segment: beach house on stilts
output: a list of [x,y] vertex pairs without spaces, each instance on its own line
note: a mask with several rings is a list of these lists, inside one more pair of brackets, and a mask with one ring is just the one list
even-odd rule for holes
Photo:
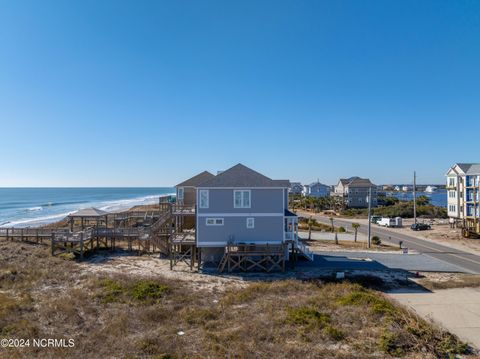
[[[206,263],[219,263],[220,271],[229,270],[284,270],[286,260],[290,259],[293,253],[295,258],[299,254],[313,261],[313,254],[298,238],[298,217],[288,209],[288,192],[290,185],[289,180],[273,180],[241,164],[237,164],[231,168],[216,175],[204,174],[205,180],[200,181],[201,174],[176,186],[179,203],[173,212],[175,216],[175,230],[172,236],[171,265],[175,265],[179,261],[191,258],[190,265],[196,258],[199,265]],[[195,189],[195,198],[186,203],[187,184]],[[194,224],[185,225],[187,216],[194,220]]]

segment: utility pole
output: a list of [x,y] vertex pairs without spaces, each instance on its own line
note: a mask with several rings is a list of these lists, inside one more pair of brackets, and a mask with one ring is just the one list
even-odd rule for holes
[[414,171],[413,189],[413,202],[414,220],[415,225],[417,222],[416,204],[416,171]]
[[371,199],[372,191],[371,187],[369,188],[368,199],[367,197],[368,201],[368,248],[371,248]]

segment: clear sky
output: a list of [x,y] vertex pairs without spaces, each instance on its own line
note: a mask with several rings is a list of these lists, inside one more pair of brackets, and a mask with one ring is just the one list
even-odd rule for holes
[[417,169],[419,182],[443,182],[446,170],[455,162],[480,162],[480,1],[362,1],[278,1],[115,1],[46,1],[0,0],[0,186],[170,186],[204,169],[216,171],[241,162],[273,178],[287,178],[293,181],[335,183],[339,177],[355,175],[369,177],[377,183],[410,183],[413,170]]

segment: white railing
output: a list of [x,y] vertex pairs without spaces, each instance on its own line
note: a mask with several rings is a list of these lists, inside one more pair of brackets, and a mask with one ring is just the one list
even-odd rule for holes
[[306,257],[311,261],[315,260],[314,259],[314,253],[310,250],[308,246],[306,245],[301,241],[297,241],[296,244],[296,248]]

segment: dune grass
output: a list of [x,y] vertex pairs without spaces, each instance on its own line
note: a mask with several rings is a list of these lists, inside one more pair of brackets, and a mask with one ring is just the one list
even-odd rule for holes
[[22,249],[15,243],[0,243],[0,333],[15,338],[28,337],[75,338],[75,347],[55,349],[8,349],[8,357],[133,358],[283,358],[420,357],[434,358],[469,352],[469,348],[454,336],[424,321],[405,309],[394,304],[379,292],[351,283],[326,283],[286,280],[267,282],[253,282],[245,288],[216,292],[192,289],[191,283],[159,277],[146,278],[129,275],[84,275],[76,263],[48,256],[48,250],[38,246]]

